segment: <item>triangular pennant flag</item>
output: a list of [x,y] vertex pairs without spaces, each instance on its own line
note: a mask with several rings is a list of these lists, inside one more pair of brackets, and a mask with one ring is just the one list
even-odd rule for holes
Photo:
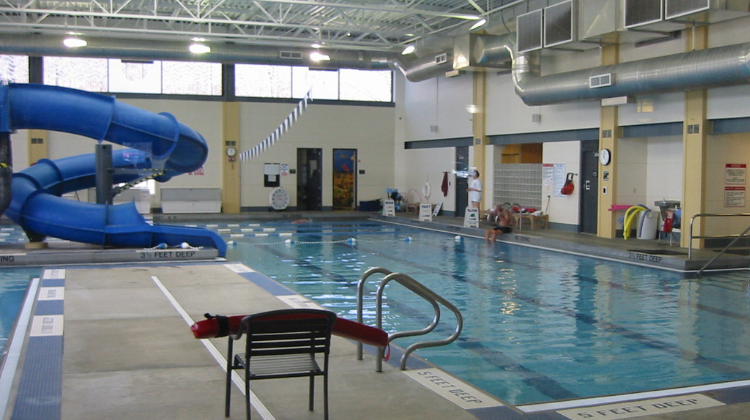
[[271,146],[284,134],[290,130],[293,125],[301,115],[304,110],[306,110],[309,101],[312,101],[312,87],[297,105],[291,113],[281,124],[276,130],[260,143],[250,150],[240,153],[240,161],[246,161],[254,158]]

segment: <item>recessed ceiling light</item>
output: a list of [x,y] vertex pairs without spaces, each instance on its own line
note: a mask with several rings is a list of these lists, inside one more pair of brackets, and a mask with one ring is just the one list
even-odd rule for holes
[[402,51],[402,55],[407,55],[413,53],[416,49],[417,48],[413,45],[409,45]]
[[194,43],[189,46],[189,51],[194,54],[203,54],[208,53],[212,50],[211,49],[210,47],[204,44],[198,43]]
[[63,43],[64,45],[69,48],[78,48],[87,46],[87,41],[76,37],[74,37],[64,38]]
[[478,21],[475,24],[470,27],[470,31],[473,30],[474,30],[486,24],[487,22],[487,20],[486,19],[482,19]]
[[317,62],[318,61],[328,61],[330,60],[330,56],[323,54],[319,52],[315,51],[310,54],[310,59]]

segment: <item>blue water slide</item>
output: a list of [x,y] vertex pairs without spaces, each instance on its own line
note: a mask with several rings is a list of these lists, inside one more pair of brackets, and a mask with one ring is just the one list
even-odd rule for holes
[[[120,144],[131,148],[114,151],[113,156],[113,167],[129,171],[114,171],[114,184],[136,181],[147,171],[159,170],[164,172],[155,180],[163,182],[174,176],[200,168],[208,156],[208,146],[202,136],[167,113],[156,114],[117,101],[109,96],[60,87],[29,84],[0,85],[0,133],[8,133],[20,129],[40,129],[65,132]],[[134,203],[115,205],[101,205],[60,198],[65,193],[91,188],[96,185],[96,163],[94,153],[55,160],[42,159],[34,165],[13,175],[11,203],[5,214],[32,236],[51,236],[73,241],[95,244],[130,247],[152,247],[162,243],[172,246],[186,242],[193,246],[216,248],[222,258],[226,253],[226,243],[219,235],[209,230],[179,226],[151,225],[138,212]]]

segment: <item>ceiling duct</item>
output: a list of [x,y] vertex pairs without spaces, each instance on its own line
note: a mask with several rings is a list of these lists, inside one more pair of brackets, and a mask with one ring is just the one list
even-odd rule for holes
[[510,71],[512,59],[512,50],[516,36],[512,33],[501,35],[489,35],[472,33],[454,39],[453,58],[453,69],[458,70],[474,71],[489,68],[501,69]]
[[600,47],[597,41],[592,42],[579,38],[579,32],[578,25],[579,21],[578,0],[569,0],[544,8],[544,47],[548,48],[570,50],[586,50]]
[[332,50],[326,52],[330,57],[330,62],[316,62],[310,59],[310,53],[318,50],[312,49],[296,49],[251,45],[223,43],[211,43],[211,54],[194,55],[188,51],[188,42],[179,42],[161,41],[157,43],[146,40],[129,40],[109,38],[86,38],[88,46],[84,48],[70,49],[63,47],[61,37],[36,35],[0,34],[0,54],[10,54],[36,56],[67,56],[101,58],[117,58],[128,60],[202,61],[211,62],[256,64],[291,65],[333,69],[343,68],[362,69],[389,69],[396,55],[359,51]]
[[[747,84],[750,79],[750,43],[694,51],[650,59],[556,74],[540,77],[530,66],[529,56],[521,56],[514,60],[513,78],[517,93],[527,105],[532,106],[665,92],[702,89],[743,84]],[[590,80],[605,74],[611,74],[610,85],[595,87],[590,85]]]
[[519,15],[516,20],[517,26],[517,34],[516,45],[518,53],[524,53],[539,50],[543,48],[543,10],[539,9],[525,14]]
[[750,15],[750,0],[624,0],[625,23],[624,27],[628,29],[667,32],[681,30],[694,25],[705,25]]
[[452,52],[443,52],[429,55],[406,61],[402,58],[392,60],[392,65],[403,73],[407,80],[413,82],[417,82],[444,75],[453,69],[452,62]]
[[625,11],[623,0],[577,0],[578,35],[579,43],[603,43],[607,44],[636,43],[665,38],[665,33],[656,31],[640,30],[637,23],[652,22],[645,11],[642,15],[628,14],[630,22],[636,25],[633,30],[625,30]]
[[750,13],[750,0],[666,0],[665,5],[665,19],[690,23],[703,24],[710,24],[746,16]]

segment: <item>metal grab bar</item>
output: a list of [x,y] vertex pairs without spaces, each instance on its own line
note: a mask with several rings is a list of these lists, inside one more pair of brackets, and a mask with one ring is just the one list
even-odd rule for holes
[[[744,236],[750,229],[750,227],[738,236],[739,235],[693,235],[693,226],[696,219],[700,217],[746,217],[750,216],[750,213],[721,214],[719,213],[699,213],[691,217],[689,227],[688,260],[692,259],[693,243],[693,239],[727,238],[736,238],[732,242],[713,259],[708,264],[712,263],[716,258],[722,254],[739,239]],[[706,268],[707,264],[700,271]]]
[[[357,322],[363,323],[363,304],[364,288],[367,278],[376,273],[387,275],[381,280],[377,290],[376,307],[377,328],[382,328],[382,298],[385,287],[390,281],[395,280],[430,303],[435,311],[435,315],[431,324],[425,328],[420,330],[407,331],[390,334],[388,339],[389,343],[398,338],[412,336],[424,335],[434,330],[440,320],[440,310],[438,303],[443,305],[454,313],[457,319],[457,328],[447,339],[422,342],[413,344],[406,349],[400,361],[400,370],[405,370],[407,357],[414,351],[420,348],[437,346],[449,344],[457,339],[463,329],[463,319],[459,310],[452,304],[437,294],[409,276],[401,273],[394,273],[382,267],[374,267],[367,270],[360,279],[357,286]],[[379,346],[376,367],[376,371],[381,372],[384,348]],[[357,343],[357,360],[363,360],[363,343]]]
[[718,238],[734,238],[730,242],[709,261],[700,268],[697,273],[700,274],[737,242],[739,240],[745,237],[749,237],[748,232],[750,232],[750,226],[738,235],[725,235],[703,236],[693,236],[693,226],[694,220],[698,217],[728,217],[732,216],[737,217],[750,216],[750,213],[725,214],[709,213],[704,213],[702,214],[696,214],[691,218],[689,230],[690,236],[688,251],[688,259],[692,259],[692,245],[693,239]]
[[[372,267],[362,274],[357,286],[357,322],[361,324],[363,323],[363,301],[364,287],[366,279],[372,275],[378,273],[388,275],[392,272],[382,267]],[[363,344],[359,341],[357,344],[357,360],[363,360]]]
[[[382,280],[377,291],[376,307],[377,313],[377,327],[381,329],[382,323],[382,298],[385,286],[390,282],[394,280],[415,293],[432,304],[435,311],[435,315],[431,324],[427,327],[421,330],[417,330],[393,333],[389,335],[389,342],[402,337],[422,335],[429,333],[436,327],[440,317],[440,311],[438,303],[443,305],[454,313],[457,319],[457,325],[455,330],[447,339],[427,341],[413,344],[407,348],[401,358],[400,365],[401,370],[406,370],[406,361],[409,355],[414,351],[421,348],[446,345],[456,340],[461,333],[463,326],[463,319],[459,310],[452,304],[423,285],[407,275],[400,273],[391,273]],[[384,348],[378,348],[377,367],[378,372],[382,372],[382,362]]]

